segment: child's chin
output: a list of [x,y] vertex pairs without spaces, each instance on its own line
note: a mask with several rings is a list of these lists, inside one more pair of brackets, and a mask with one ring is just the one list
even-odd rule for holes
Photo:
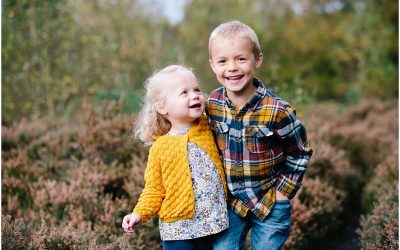
[[194,115],[195,119],[197,119],[201,117],[203,113],[203,111],[200,112],[200,111]]

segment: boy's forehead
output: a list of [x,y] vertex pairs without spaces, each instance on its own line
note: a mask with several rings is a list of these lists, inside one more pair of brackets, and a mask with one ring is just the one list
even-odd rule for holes
[[[226,45],[226,44],[237,45],[239,44],[243,46],[248,47],[248,49],[252,50],[254,49],[254,45],[248,37],[244,36],[237,36],[233,38],[222,38],[224,37],[214,39],[210,44],[210,53],[216,47],[215,45],[220,48],[222,46],[222,47]],[[222,45],[221,46],[217,46],[220,45]]]

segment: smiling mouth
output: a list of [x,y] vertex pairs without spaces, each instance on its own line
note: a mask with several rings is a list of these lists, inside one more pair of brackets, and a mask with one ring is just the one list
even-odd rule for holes
[[189,108],[199,108],[202,106],[200,105],[202,104],[199,103],[189,106]]
[[242,78],[244,76],[242,75],[238,75],[236,76],[232,76],[226,77],[226,79],[231,80],[238,80]]

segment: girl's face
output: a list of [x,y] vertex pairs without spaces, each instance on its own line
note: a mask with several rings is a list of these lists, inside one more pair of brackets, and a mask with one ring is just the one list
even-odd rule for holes
[[201,116],[204,111],[205,107],[204,97],[201,91],[200,86],[195,76],[191,73],[187,72],[179,72],[165,76],[165,90],[163,90],[163,100],[157,108],[157,111],[170,121],[171,125],[171,130],[178,130],[189,126],[197,119]]

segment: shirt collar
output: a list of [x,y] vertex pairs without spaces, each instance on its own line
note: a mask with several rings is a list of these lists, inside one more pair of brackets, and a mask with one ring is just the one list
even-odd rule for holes
[[[245,105],[242,109],[250,109],[254,111],[267,93],[267,90],[263,84],[259,79],[255,78],[253,78],[253,85],[257,87],[257,89],[255,93]],[[228,107],[235,110],[236,108],[232,102],[227,95],[226,89],[224,87],[223,89],[223,94],[224,100]]]

